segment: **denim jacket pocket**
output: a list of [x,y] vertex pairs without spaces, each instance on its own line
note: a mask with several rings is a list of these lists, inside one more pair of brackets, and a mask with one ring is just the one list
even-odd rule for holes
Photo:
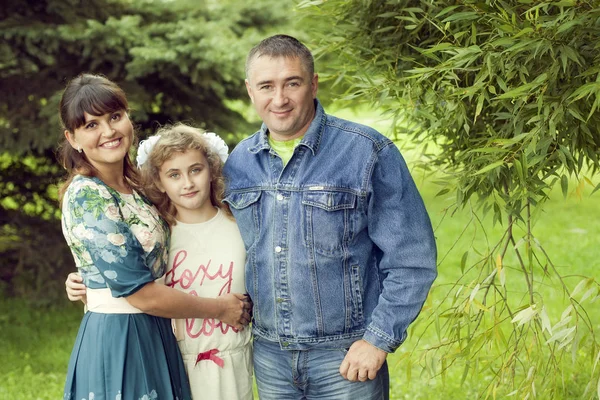
[[303,220],[303,236],[307,247],[314,248],[316,252],[328,256],[337,256],[341,254],[344,244],[348,242],[352,237],[352,214],[356,206],[356,195],[352,193],[343,191],[321,190],[310,190],[303,193],[302,201],[304,217]]
[[247,229],[241,229],[240,232],[247,251],[256,241],[259,235],[261,216],[258,201],[261,195],[261,191],[246,191],[244,192],[235,192],[231,193],[222,200],[229,205],[239,226],[243,226]]

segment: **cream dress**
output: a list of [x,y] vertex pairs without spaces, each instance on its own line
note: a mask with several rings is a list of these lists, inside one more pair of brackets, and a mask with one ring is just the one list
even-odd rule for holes
[[[244,273],[245,263],[245,249],[237,224],[219,209],[217,215],[207,222],[195,224],[186,224],[178,221],[171,229],[171,237],[168,268],[165,278],[165,284],[184,292],[203,297],[214,297],[228,293],[245,293]],[[240,332],[216,319],[188,319],[173,320],[174,330],[189,378],[193,400],[220,400],[252,399],[252,365],[251,330],[249,326]]]

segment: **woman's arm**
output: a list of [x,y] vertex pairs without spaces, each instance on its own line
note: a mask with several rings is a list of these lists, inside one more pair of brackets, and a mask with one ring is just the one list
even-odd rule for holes
[[[150,282],[133,294],[125,298],[131,305],[148,314],[168,318],[215,318],[240,330],[250,322],[250,316],[252,304],[246,295],[231,293],[213,299],[193,296],[169,287]],[[79,273],[70,273],[65,283],[68,298],[72,301],[86,301],[86,288]]]
[[[88,253],[97,280],[102,280],[114,298],[124,298],[132,305],[147,314],[170,318],[215,318],[236,328],[240,328],[249,323],[251,303],[242,294],[228,294],[216,299],[193,296],[154,282],[155,277],[147,264],[160,261],[149,259],[144,249],[133,233],[130,223],[119,210],[119,203],[106,186],[93,179],[82,179],[72,182],[65,195],[66,205],[63,209],[63,217],[68,230],[78,238],[80,250]],[[76,299],[81,293],[81,288],[72,284],[73,293],[69,293],[69,288],[67,284],[67,293]]]
[[250,322],[251,303],[246,295],[231,293],[214,298],[198,297],[181,292],[176,289],[152,282],[150,282],[137,291],[125,298],[131,305],[148,314],[168,318],[215,318],[240,330]]

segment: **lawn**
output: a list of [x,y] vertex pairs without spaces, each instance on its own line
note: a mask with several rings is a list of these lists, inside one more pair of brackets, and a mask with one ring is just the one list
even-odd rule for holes
[[50,399],[61,399],[68,360],[83,311],[79,305],[70,304],[67,300],[52,307],[39,308],[32,304],[21,299],[3,299],[0,303],[0,353],[2,357],[0,364],[0,399],[21,400]]
[[[600,266],[600,250],[597,244],[600,237],[600,209],[596,195],[590,196],[591,187],[586,188],[580,198],[574,191],[565,200],[558,186],[551,194],[551,200],[545,204],[543,213],[533,228],[534,235],[543,247],[571,290],[581,281],[582,276],[593,277]],[[410,331],[410,336],[406,343],[389,359],[392,379],[392,399],[465,399],[484,398],[491,371],[474,367],[466,373],[463,365],[459,364],[449,370],[445,377],[439,375],[431,379],[431,372],[435,367],[421,368],[416,355],[408,356],[415,347],[421,349],[438,342],[434,327],[427,318],[428,314],[425,310]],[[488,242],[495,243],[505,228],[501,226],[492,226],[491,218],[486,218],[476,230],[474,224],[468,224],[472,216],[467,209],[443,218],[445,212],[452,199],[434,197],[437,190],[433,185],[421,184],[421,190],[435,227],[439,256],[439,274],[428,303],[433,306],[442,302],[451,287],[461,276],[461,259],[466,250],[472,258],[475,254],[474,249],[485,252]],[[590,346],[581,345],[579,349],[574,349],[575,363],[569,357],[563,360],[562,376],[555,377],[563,384],[564,393],[555,393],[550,397],[546,394],[537,398],[568,399],[582,397],[589,382],[593,362],[598,350],[592,350]],[[551,321],[556,323],[568,304],[568,300],[559,289],[558,280],[538,279],[545,282],[539,286],[536,295],[536,302],[542,299]],[[527,304],[527,298],[523,294],[526,288],[525,282],[513,256],[504,260],[507,276],[512,277],[513,285],[510,293],[512,304]],[[600,330],[600,310],[587,302],[587,310],[596,331]],[[508,397],[510,390],[506,390],[496,398],[522,398],[518,395]],[[584,398],[596,398],[596,381],[594,387]],[[585,336],[580,343],[585,343]]]

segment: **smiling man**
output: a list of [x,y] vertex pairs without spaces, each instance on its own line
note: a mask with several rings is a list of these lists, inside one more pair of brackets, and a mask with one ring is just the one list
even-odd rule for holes
[[224,169],[228,182],[225,198],[237,221],[246,249],[246,288],[253,300],[254,366],[260,399],[384,399],[389,397],[389,378],[385,355],[396,350],[406,338],[407,327],[419,314],[436,274],[436,249],[431,224],[423,203],[400,152],[390,140],[371,128],[326,114],[317,98],[318,80],[311,52],[296,39],[285,35],[277,35],[264,40],[251,50],[246,61],[246,88],[256,110],[263,121],[262,129],[240,143],[231,154]]

